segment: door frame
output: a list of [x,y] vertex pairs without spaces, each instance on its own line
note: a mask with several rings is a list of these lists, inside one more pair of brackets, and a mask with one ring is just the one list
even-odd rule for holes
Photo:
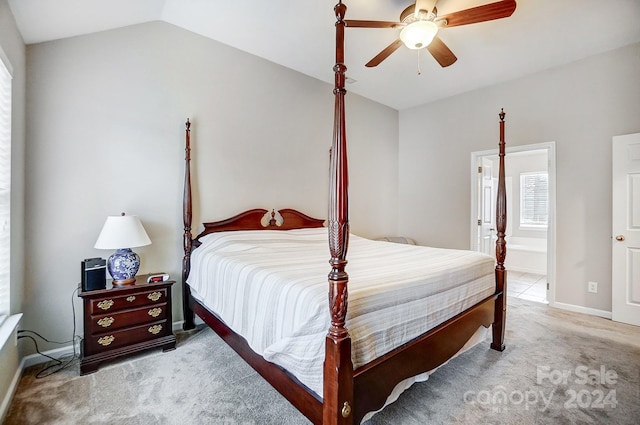
[[[553,306],[555,302],[556,264],[556,156],[555,141],[546,142],[526,145],[507,147],[505,151],[506,154],[505,161],[508,162],[509,153],[514,153],[538,150],[546,150],[548,159],[549,197],[549,221],[547,231],[547,279],[548,285],[547,296],[547,300],[550,306]],[[479,202],[478,183],[477,185],[478,161],[484,156],[498,156],[498,148],[488,150],[471,152],[471,165],[470,178],[471,186],[470,223],[470,249],[475,251],[476,249],[478,235],[477,216],[477,207]],[[507,258],[509,254],[509,248],[507,244]],[[513,220],[513,217],[507,217],[507,220]]]

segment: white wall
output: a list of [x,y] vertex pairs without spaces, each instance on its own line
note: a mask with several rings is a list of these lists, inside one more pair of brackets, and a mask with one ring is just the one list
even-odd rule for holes
[[[5,57],[10,63],[13,72],[12,87],[12,164],[11,175],[12,183],[11,206],[11,280],[10,284],[11,298],[10,310],[13,315],[23,311],[24,251],[24,233],[25,223],[24,219],[25,171],[25,96],[26,49],[6,0],[0,0],[0,47]],[[14,342],[15,334],[13,331],[9,341],[0,341],[0,406],[9,391],[19,365],[18,353]],[[0,408],[0,422],[4,412]]]
[[[326,217],[329,157],[333,120],[333,88],[325,83],[165,23],[155,22],[111,31],[29,46],[28,54],[27,245],[26,307],[22,327],[33,329],[54,340],[71,338],[71,298],[80,279],[79,262],[84,258],[111,254],[92,248],[107,215],[123,212],[139,215],[154,244],[136,249],[141,257],[141,272],[166,271],[179,280],[182,255],[182,191],[184,168],[184,121],[191,117],[194,185],[194,223],[224,218],[248,208],[297,208],[316,217]],[[396,233],[397,216],[398,112],[349,93],[347,97],[347,127],[351,159],[351,222],[354,232],[373,236]],[[181,320],[180,289],[175,285],[174,320]],[[334,64],[327,63],[328,74]]]
[[[498,113],[503,106],[506,113],[506,141],[509,146],[555,141],[557,166],[557,276],[556,301],[611,312],[611,140],[614,135],[640,132],[638,116],[640,107],[640,43],[629,46],[503,84],[475,91],[400,112],[399,201],[399,233],[415,238],[421,244],[459,248],[469,248],[469,227],[470,195],[469,180],[470,152],[496,148],[498,140]],[[587,293],[587,281],[599,281],[599,294]]]

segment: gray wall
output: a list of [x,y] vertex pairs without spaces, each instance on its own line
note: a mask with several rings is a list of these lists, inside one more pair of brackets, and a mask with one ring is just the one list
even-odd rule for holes
[[[0,47],[13,69],[12,92],[13,103],[12,112],[12,164],[11,175],[12,183],[11,206],[11,302],[10,309],[12,314],[20,313],[23,309],[24,253],[24,232],[25,224],[24,217],[25,173],[25,96],[26,50],[6,0],[0,0]],[[19,366],[18,353],[12,337],[0,349],[0,404],[3,399]]]
[[[629,46],[516,80],[400,112],[399,201],[399,232],[415,238],[422,244],[466,249],[470,246],[469,235],[470,190],[469,186],[470,152],[497,148],[498,137],[498,113],[503,106],[506,113],[506,139],[508,147],[551,141],[556,141],[557,187],[557,274],[556,301],[611,312],[611,163],[612,136],[640,132],[640,88],[640,43]],[[599,294],[587,293],[587,281],[599,281]]]
[[[33,329],[57,341],[71,338],[72,317],[70,300],[74,299],[79,313],[80,302],[72,295],[80,280],[79,263],[84,257],[109,256],[110,252],[92,248],[107,216],[123,211],[140,217],[153,243],[135,250],[141,256],[141,273],[164,271],[179,280],[182,255],[182,190],[184,167],[184,123],[188,116],[192,122],[195,223],[220,219],[248,208],[298,208],[311,215],[326,218],[328,185],[329,150],[332,136],[333,100],[332,86],[166,23],[154,22],[121,29],[27,46],[28,79],[27,220],[27,265],[23,327]],[[398,112],[350,93],[347,97],[348,134],[351,166],[351,221],[353,232],[372,237],[396,233],[398,169]],[[174,320],[181,320],[180,289],[174,286]],[[328,74],[334,64],[327,63]]]

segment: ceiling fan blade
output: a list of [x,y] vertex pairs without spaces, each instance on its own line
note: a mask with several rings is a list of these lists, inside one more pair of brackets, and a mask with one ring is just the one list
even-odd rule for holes
[[404,45],[400,39],[397,39],[383,50],[366,64],[364,65],[367,67],[374,67],[378,65],[389,56],[394,52],[401,46]]
[[383,21],[356,20],[344,20],[347,27],[373,28],[392,28],[400,26],[404,26],[405,24],[399,22]]
[[451,65],[457,61],[457,57],[453,53],[441,40],[437,35],[430,44],[426,48],[436,60],[442,67],[446,67]]
[[437,21],[446,19],[447,23],[446,27],[458,26],[505,18],[511,16],[516,8],[516,0],[504,0],[496,2],[460,11],[441,16],[438,17]]
[[434,8],[437,2],[437,0],[417,0],[415,4],[415,10],[416,18],[420,10],[424,10],[426,13],[431,12]]

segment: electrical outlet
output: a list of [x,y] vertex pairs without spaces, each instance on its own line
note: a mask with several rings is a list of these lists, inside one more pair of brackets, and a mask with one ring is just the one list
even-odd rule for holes
[[598,291],[598,283],[593,281],[589,281],[588,284],[588,292],[595,293],[599,292]]

